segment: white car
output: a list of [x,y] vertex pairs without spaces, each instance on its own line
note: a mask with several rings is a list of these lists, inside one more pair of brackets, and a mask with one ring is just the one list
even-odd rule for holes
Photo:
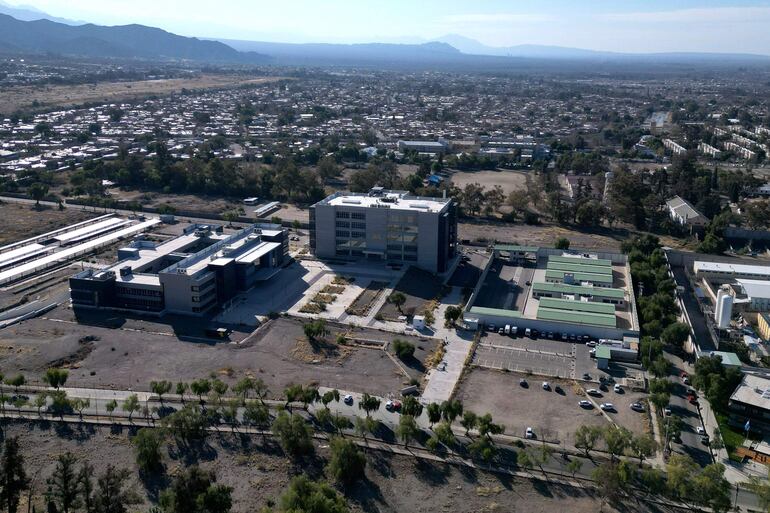
[[706,431],[705,430],[702,426],[698,426],[696,429],[698,435],[702,435],[700,436],[706,435]]
[[601,409],[605,411],[614,411],[615,409],[614,405],[611,403],[602,403],[600,406]]
[[527,427],[525,433],[525,438],[529,439],[533,439],[535,436],[534,432],[532,427]]
[[542,383],[542,388],[545,390],[550,390],[551,387],[549,382],[546,381]]
[[348,394],[344,396],[343,400],[345,404],[352,405],[354,401],[353,400],[353,396],[349,394]]
[[672,413],[672,411],[670,407],[665,407],[663,410],[664,417],[665,416],[670,416]]
[[630,408],[635,411],[640,412],[644,412],[644,407],[642,403],[637,402],[630,404]]
[[596,346],[596,342],[590,341],[586,343],[587,348],[588,347],[595,348]]
[[602,395],[600,391],[596,389],[592,388],[586,391],[587,394],[593,396],[600,396]]
[[613,389],[615,393],[623,393],[623,390],[621,386],[622,385],[616,384],[613,387]]
[[589,409],[593,407],[593,405],[590,401],[586,400],[582,400],[578,403],[581,408],[584,408]]

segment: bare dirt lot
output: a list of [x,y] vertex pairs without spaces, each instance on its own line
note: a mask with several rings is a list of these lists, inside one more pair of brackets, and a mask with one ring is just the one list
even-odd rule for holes
[[525,187],[527,173],[522,171],[507,170],[503,171],[486,171],[464,172],[456,172],[451,175],[451,182],[456,186],[462,189],[468,184],[474,183],[478,183],[483,186],[488,190],[497,185],[501,186],[506,195],[510,194],[514,190],[524,189]]
[[426,271],[414,267],[410,267],[395,287],[394,292],[401,292],[406,296],[406,300],[399,310],[396,306],[388,302],[386,302],[377,314],[385,319],[395,320],[402,315],[409,315],[420,314],[429,305],[427,304],[441,294],[443,283],[434,275]]
[[72,224],[96,217],[97,213],[84,211],[78,208],[68,208],[61,211],[54,207],[42,206],[38,209],[32,205],[0,201],[0,246],[44,233]]
[[[123,323],[117,328],[80,324],[67,318],[66,309],[60,308],[44,317],[25,321],[0,332],[0,370],[6,374],[22,372],[30,379],[37,381],[49,366],[62,366],[70,369],[71,386],[146,390],[151,380],[191,381],[214,373],[231,383],[247,375],[260,378],[270,387],[272,397],[280,397],[285,387],[292,383],[311,384],[385,396],[399,391],[412,378],[419,378],[424,370],[423,363],[436,347],[431,340],[401,336],[416,345],[415,361],[405,366],[406,373],[382,349],[319,343],[312,347],[305,340],[301,321],[284,318],[272,321],[250,336],[242,333],[233,334],[231,343],[206,342],[193,338],[182,340],[175,335],[172,327],[156,323],[133,321]],[[393,335],[373,330],[352,329],[345,332],[352,337],[385,342],[394,339]],[[338,330],[330,326],[328,340],[334,342]],[[85,337],[98,337],[89,342]]]
[[[598,408],[585,409],[578,406],[578,402],[587,398],[582,390],[574,381],[545,378],[514,373],[474,368],[464,378],[458,391],[457,396],[469,410],[482,414],[487,412],[506,426],[506,433],[515,436],[524,436],[526,427],[532,427],[539,438],[574,444],[573,433],[581,424],[607,426],[609,422]],[[621,395],[610,390],[601,397],[594,398],[597,404],[608,401],[615,405],[616,412],[607,413],[612,420],[638,434],[649,432],[648,414],[635,412],[629,408],[630,403],[643,399],[643,395],[627,390]],[[548,380],[552,387],[560,386],[563,393],[542,390],[543,380]],[[518,381],[523,377],[530,383],[528,388],[521,387]]]
[[530,246],[552,247],[557,239],[564,237],[569,239],[573,248],[614,251],[619,251],[621,242],[632,236],[627,230],[604,230],[597,232],[585,232],[549,224],[534,225],[490,223],[480,222],[475,223],[462,222],[458,223],[458,239],[474,241],[481,239],[524,244]]
[[[128,432],[71,427],[39,423],[15,423],[7,426],[5,436],[19,436],[28,476],[37,476],[32,502],[40,512],[44,510],[45,481],[53,472],[56,457],[70,450],[80,460],[93,464],[97,475],[103,473],[108,464],[131,471],[130,486],[143,501],[135,511],[146,511],[157,500],[158,490],[167,486],[173,476],[192,463],[216,472],[218,483],[233,487],[233,513],[257,512],[279,497],[293,476],[303,473],[320,480],[328,479],[324,469],[329,457],[327,446],[316,446],[318,457],[296,464],[292,463],[272,440],[227,434],[213,435],[197,450],[181,450],[172,442],[165,456],[165,473],[163,477],[140,480]],[[366,477],[356,486],[344,491],[353,513],[427,512],[450,511],[461,513],[492,512],[496,511],[538,513],[565,511],[584,513],[600,511],[600,499],[583,490],[499,475],[367,450]],[[28,510],[25,492],[20,511]],[[604,511],[615,511],[605,506]]]
[[96,84],[20,86],[5,88],[0,92],[0,112],[13,112],[17,110],[31,108],[32,102],[38,101],[34,110],[43,110],[47,108],[74,106],[87,103],[127,101],[152,95],[161,95],[179,92],[183,89],[215,89],[250,84],[254,85],[284,80],[280,77],[251,77],[216,75],[202,75],[198,77],[189,78],[118,82],[105,82]]

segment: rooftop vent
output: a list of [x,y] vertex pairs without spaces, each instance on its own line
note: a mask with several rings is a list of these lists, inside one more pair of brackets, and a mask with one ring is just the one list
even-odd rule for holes
[[132,268],[129,266],[125,266],[120,268],[119,272],[121,277],[125,277],[133,275],[132,274]]

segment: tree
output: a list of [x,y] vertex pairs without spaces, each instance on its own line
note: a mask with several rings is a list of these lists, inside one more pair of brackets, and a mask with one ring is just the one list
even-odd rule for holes
[[629,446],[632,436],[631,432],[627,429],[623,427],[618,427],[611,425],[604,428],[603,437],[608,451],[611,455],[611,460],[623,453],[625,449]]
[[398,436],[404,443],[405,447],[408,447],[409,443],[416,438],[419,431],[415,418],[409,415],[402,415],[399,420],[399,424],[396,430]]
[[639,466],[642,466],[644,459],[651,457],[655,452],[657,448],[657,445],[654,438],[648,434],[633,436],[630,440],[628,447],[632,454],[639,459]]
[[176,385],[176,391],[175,389],[176,394],[180,396],[181,401],[184,402],[184,396],[187,391],[188,391],[189,387],[189,385],[185,382],[178,382]]
[[349,485],[363,478],[366,465],[366,457],[353,442],[339,437],[334,437],[330,443],[330,449],[331,455],[327,469],[330,475],[337,481],[346,485]]
[[3,446],[3,452],[0,458],[0,501],[5,507],[8,513],[16,513],[20,501],[21,493],[29,487],[29,481],[24,468],[24,458],[21,453],[18,438],[14,437],[10,437],[5,439]]
[[567,468],[571,473],[574,479],[576,473],[580,471],[583,465],[583,461],[579,458],[572,458],[567,465]]
[[714,513],[726,512],[730,510],[732,505],[730,500],[731,488],[730,484],[724,477],[725,466],[720,463],[712,463],[701,469],[695,477],[692,487],[694,493],[693,498],[695,503],[704,507],[710,507]]
[[140,410],[140,406],[139,401],[137,394],[130,394],[124,401],[122,407],[123,411],[127,412],[129,421],[130,422],[132,421],[132,417],[134,413]]
[[463,406],[461,401],[454,399],[456,400],[451,400],[442,402],[441,407],[442,418],[448,422],[449,424],[453,423],[455,419],[463,413]]
[[594,448],[601,435],[601,428],[594,426],[581,425],[575,433],[575,447],[585,452],[586,457],[590,457],[590,453]]
[[163,395],[170,392],[172,388],[172,382],[165,380],[160,381],[151,381],[150,386],[152,393],[156,394],[163,405]]
[[505,430],[504,426],[500,424],[494,424],[491,414],[488,413],[484,415],[477,418],[477,429],[480,435],[491,439],[491,435],[499,434],[503,434]]
[[190,389],[192,393],[198,396],[199,402],[203,402],[203,395],[208,394],[211,390],[211,382],[207,379],[203,378],[198,380],[193,381],[190,385]]
[[378,398],[365,393],[359,402],[359,408],[365,411],[367,417],[370,417],[371,413],[380,409],[381,402],[382,401]]
[[7,378],[5,381],[6,384],[14,387],[16,395],[18,393],[18,389],[26,383],[26,379],[23,374],[18,374],[11,378]]
[[691,496],[692,490],[694,483],[694,477],[697,473],[699,468],[696,462],[688,456],[674,453],[669,458],[666,467],[668,491],[676,498],[686,498]]
[[53,388],[58,389],[66,383],[68,376],[68,371],[63,369],[49,368],[43,377],[43,381]]
[[448,448],[450,448],[454,446],[456,439],[452,430],[450,421],[445,421],[437,425],[434,431],[437,438],[442,444]]
[[462,314],[462,310],[460,307],[453,305],[449,305],[445,311],[444,317],[447,324],[454,327],[456,323]]
[[141,502],[140,498],[130,490],[126,488],[126,484],[130,476],[130,472],[126,469],[117,470],[114,466],[109,465],[103,474],[97,479],[97,488],[94,497],[95,511],[102,513],[127,513],[127,507]]
[[90,407],[90,398],[77,398],[72,401],[72,405],[73,409],[78,410],[79,415],[81,422],[83,418],[83,410],[84,410]]
[[175,478],[170,488],[162,492],[159,502],[164,513],[228,513],[232,506],[232,488],[216,484],[216,476],[214,472],[202,470],[194,464]]
[[40,392],[35,396],[34,405],[37,410],[39,417],[41,414],[41,409],[47,405],[47,399],[48,397],[46,393]]
[[190,404],[186,404],[183,408],[164,417],[161,421],[163,427],[167,429],[177,440],[186,441],[203,438],[206,434],[206,429],[208,425],[208,420],[201,412],[198,408]]
[[295,458],[308,454],[313,452],[312,435],[311,430],[303,418],[296,414],[290,415],[285,412],[280,412],[273,423],[272,430],[279,439],[282,447],[287,454]]
[[301,397],[303,395],[304,389],[302,385],[296,384],[290,384],[284,389],[284,393],[286,401],[285,406],[286,409],[290,409],[292,403],[298,401]]
[[62,513],[67,513],[74,511],[80,507],[80,500],[78,476],[75,466],[76,462],[75,456],[71,452],[67,452],[59,456],[54,470],[47,482],[48,488],[46,494],[48,502],[53,502]]
[[415,351],[415,347],[412,343],[399,339],[395,339],[392,343],[393,351],[402,361],[410,359],[413,357]]
[[[497,453],[497,450],[489,438],[485,437],[479,437],[472,442],[468,447],[472,455],[479,458],[488,463],[492,461]],[[522,452],[518,456],[524,456],[524,459],[518,461],[522,467],[525,467],[526,459],[526,454]]]
[[356,417],[355,422],[355,428],[357,433],[366,440],[366,435],[370,433],[374,434],[378,428],[380,423],[376,420],[369,417]]
[[401,413],[404,415],[409,415],[413,417],[417,418],[421,415],[423,410],[423,406],[414,396],[410,395],[410,396],[405,397],[402,403]]
[[617,501],[630,482],[633,474],[633,470],[626,461],[622,461],[604,463],[596,468],[592,473],[592,479],[597,483],[599,493],[604,502],[611,503]]
[[48,193],[49,189],[48,185],[38,182],[33,184],[29,187],[28,191],[30,195],[36,202],[36,207],[40,207],[40,201],[46,197]]
[[570,246],[570,242],[569,239],[563,237],[558,239],[557,239],[554,245],[555,249],[566,250],[568,250]]
[[474,412],[470,411],[464,411],[462,419],[460,422],[464,429],[465,427],[465,435],[468,436],[470,431],[476,427],[477,423],[477,416]]
[[132,442],[134,446],[137,464],[140,470],[147,473],[152,473],[162,468],[162,456],[161,449],[163,442],[163,438],[162,434],[159,430],[148,428],[142,428],[137,433]]
[[437,403],[429,403],[427,406],[427,412],[431,430],[434,424],[438,423],[441,419],[442,413],[441,409],[441,405]]
[[310,322],[303,325],[303,331],[309,342],[314,343],[317,338],[323,337],[328,334],[328,330],[326,326],[326,321],[322,319],[318,319]]
[[239,396],[242,403],[245,402],[248,396],[249,392],[254,389],[254,380],[249,377],[244,377],[235,384],[232,390]]
[[87,513],[95,513],[94,494],[94,486],[93,479],[94,467],[87,462],[83,462],[78,472],[77,480],[78,482],[78,491],[82,504],[83,510]]
[[402,306],[406,303],[406,296],[401,292],[395,291],[388,297],[387,301],[395,306],[403,316]]
[[268,427],[270,422],[270,417],[268,407],[264,404],[258,401],[246,401],[242,417],[244,422],[260,429],[264,429]]
[[117,401],[114,399],[105,404],[105,408],[109,415],[111,420],[112,420],[112,416],[114,411],[117,407],[118,405]]
[[340,398],[340,394],[338,390],[334,389],[335,390],[330,390],[325,392],[321,397],[321,401],[325,408],[329,405],[332,401],[339,402]]
[[[304,474],[292,479],[287,490],[280,499],[277,513],[348,513],[349,510],[344,498],[326,483],[318,483],[310,480]],[[262,513],[272,513],[271,509],[267,509]]]
[[688,338],[690,334],[690,328],[685,324],[680,322],[676,322],[666,327],[662,332],[660,337],[662,342],[673,347],[681,347]]
[[222,219],[228,223],[228,227],[232,227],[232,223],[238,220],[240,213],[236,210],[226,210],[221,215]]

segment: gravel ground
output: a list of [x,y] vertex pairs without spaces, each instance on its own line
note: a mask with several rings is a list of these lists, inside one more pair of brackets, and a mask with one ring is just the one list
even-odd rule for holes
[[24,239],[96,217],[101,214],[97,213],[84,211],[76,207],[71,207],[61,211],[54,207],[42,206],[39,210],[30,204],[7,203],[0,201],[0,246]]
[[[90,462],[99,476],[109,464],[131,471],[131,487],[144,501],[135,511],[146,511],[167,483],[187,465],[196,464],[216,472],[218,483],[233,487],[234,513],[258,511],[281,494],[291,477],[302,472],[318,479],[327,479],[323,471],[329,451],[324,447],[318,447],[316,458],[295,464],[285,458],[280,448],[259,438],[224,435],[210,437],[207,444],[196,452],[179,452],[174,444],[165,459],[166,476],[143,481],[139,478],[128,433],[83,428],[24,423],[7,425],[6,435],[19,437],[26,460],[27,473],[37,477],[33,504],[42,512],[45,481],[54,469],[56,457],[69,450],[81,460]],[[463,513],[490,512],[513,512],[544,513],[558,511],[585,513],[600,511],[600,501],[580,490],[521,479],[512,479],[482,472],[371,451],[368,456],[365,480],[345,492],[353,512],[408,512],[413,513],[444,511]],[[19,511],[26,511],[26,498]],[[603,511],[610,512],[614,510],[605,506]]]
[[[189,381],[216,373],[231,383],[246,375],[262,378],[275,396],[279,396],[286,385],[293,383],[318,385],[385,396],[399,391],[409,380],[382,350],[340,346],[310,348],[305,340],[301,322],[284,318],[271,322],[239,343],[207,343],[177,338],[169,328],[156,332],[151,329],[164,329],[163,325],[145,323],[142,330],[135,328],[137,322],[113,329],[39,317],[0,331],[0,370],[7,375],[20,371],[30,379],[39,379],[47,367],[62,365],[70,368],[70,386],[145,390],[151,380]],[[421,363],[434,348],[433,343],[414,337],[399,336],[413,342],[418,348],[415,355],[418,359],[409,370],[414,377],[418,377]],[[371,330],[355,330],[356,336],[367,339],[392,340],[393,335]],[[99,337],[94,342],[81,342],[83,337]],[[336,335],[334,329],[328,339],[333,341]]]
[[[482,414],[491,413],[494,419],[506,425],[506,433],[516,436],[524,436],[526,427],[532,427],[537,435],[550,441],[565,441],[572,445],[574,431],[581,425],[607,426],[608,421],[597,408],[585,409],[578,406],[579,401],[586,398],[574,381],[553,379],[514,373],[475,368],[464,377],[456,396],[462,401],[466,409]],[[626,390],[622,395],[611,391],[603,393],[603,397],[594,399],[596,403],[612,402],[617,411],[608,414],[614,421],[638,434],[649,432],[648,414],[634,412],[628,407],[631,403],[642,399],[645,395]],[[542,390],[542,381],[548,381],[552,387],[559,385],[563,390],[563,394]],[[525,378],[530,385],[527,389],[519,385],[520,378]]]

